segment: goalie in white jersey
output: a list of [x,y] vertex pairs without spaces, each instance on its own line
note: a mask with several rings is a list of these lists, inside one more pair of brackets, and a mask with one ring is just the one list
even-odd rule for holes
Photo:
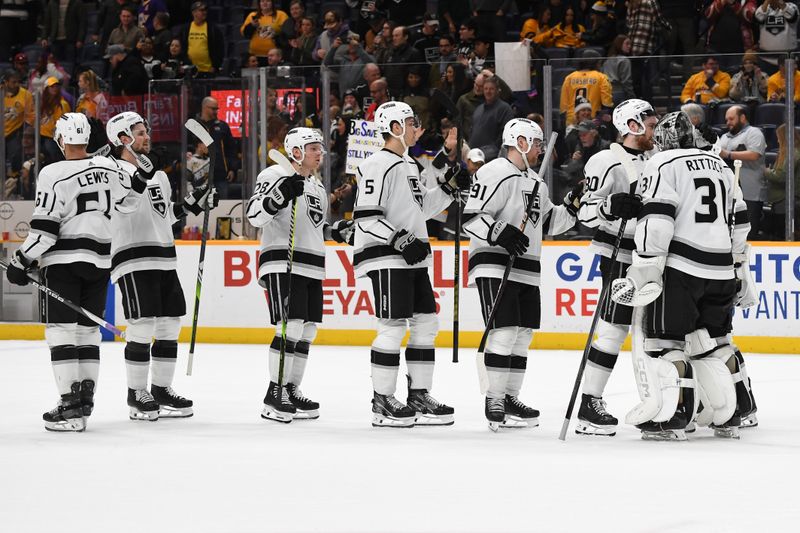
[[[123,112],[110,119],[106,128],[109,141],[115,148],[119,166],[132,177],[138,172],[148,178],[143,198],[136,210],[129,213],[118,213],[112,219],[112,280],[120,289],[123,309],[127,322],[125,356],[129,417],[133,420],[156,420],[160,418],[180,418],[193,416],[193,402],[176,394],[172,388],[177,358],[177,347],[181,317],[186,314],[185,298],[176,270],[177,264],[172,225],[189,213],[202,214],[206,200],[211,208],[217,205],[216,195],[205,185],[197,188],[181,202],[174,202],[167,174],[158,170],[151,152],[149,129],[144,119],[135,112]],[[137,156],[151,161],[154,171],[146,173],[137,167]],[[151,386],[148,391],[148,374],[151,374]]]
[[[56,123],[54,139],[67,159],[44,167],[38,176],[34,211],[29,235],[14,256],[7,272],[9,281],[19,285],[28,284],[27,272],[38,262],[42,284],[99,317],[104,314],[111,259],[111,219],[115,212],[129,212],[136,209],[145,185],[144,179],[124,173],[113,160],[100,156],[90,156],[87,152],[90,136],[90,124],[85,115],[77,113],[66,113]],[[52,298],[43,296],[40,307],[60,401],[56,408],[43,415],[46,429],[56,431],[83,431],[94,406],[94,396],[99,372],[100,332],[96,324]]]
[[[587,191],[582,199],[578,217],[581,223],[596,230],[590,249],[600,257],[600,268],[604,284],[624,274],[630,264],[637,213],[641,207],[641,201],[635,194],[637,182],[631,183],[619,158],[610,148],[594,155],[587,163],[584,170]],[[578,434],[615,435],[618,421],[606,409],[603,393],[631,324],[631,308],[606,299],[597,311],[600,315],[596,328],[596,338],[592,342],[588,355],[576,430]],[[623,139],[622,146],[637,172],[637,178],[641,173],[649,152],[654,149],[653,132],[657,119],[654,109],[647,101],[630,99],[619,104],[613,111],[613,122]],[[624,233],[615,262],[611,264],[611,257],[619,229],[624,224]]]
[[[696,418],[697,426],[711,425],[718,436],[737,437],[736,394],[733,376],[736,359],[727,339],[737,287],[733,256],[744,253],[749,225],[741,192],[732,172],[717,154],[696,148],[694,129],[686,113],[676,112],[664,116],[656,126],[655,140],[662,152],[652,157],[645,166],[638,189],[643,199],[635,234],[636,249],[626,278],[614,281],[611,298],[638,307],[647,305],[643,315],[641,309],[635,309],[633,359],[641,403],[627,415],[626,421],[640,428],[645,439],[685,440],[685,427]],[[641,339],[640,324],[646,338]]]
[[[419,164],[406,152],[415,143],[420,130],[419,122],[410,106],[402,102],[387,102],[378,107],[375,116],[377,130],[385,140],[384,148],[368,157],[357,169],[358,190],[354,213],[356,223],[354,261],[355,272],[358,277],[368,276],[372,282],[376,316],[378,320],[377,333],[371,349],[373,396],[373,426],[411,427],[416,424],[448,425],[453,423],[454,408],[442,404],[431,396],[435,352],[434,342],[438,329],[435,300],[428,272],[430,257],[426,220],[438,214],[450,204],[459,187],[468,188],[470,178],[454,169],[445,174],[445,182],[430,189],[421,184]],[[405,354],[409,379],[407,406],[394,397],[399,366],[401,343],[408,327],[410,335]]]
[[[352,244],[352,221],[341,220],[330,226],[325,220],[328,209],[328,195],[322,183],[315,176],[324,158],[323,137],[318,130],[301,127],[288,131],[283,145],[290,158],[293,172],[276,164],[258,174],[253,196],[247,205],[247,216],[252,225],[262,229],[258,272],[260,285],[267,290],[271,324],[277,325],[285,321],[286,335],[283,339],[281,327],[277,327],[269,351],[269,383],[261,416],[266,419],[287,423],[295,419],[316,419],[319,415],[319,403],[305,397],[299,389],[305,372],[310,346],[316,336],[318,323],[322,323],[323,309],[322,282],[325,276],[325,238]],[[284,383],[279,383],[280,350],[284,342]],[[286,273],[290,247],[294,247],[291,277]],[[296,202],[293,243],[290,233],[294,202]]]
[[[476,173],[465,210],[465,217],[471,217],[464,230],[471,236],[469,251],[469,286],[478,287],[484,321],[488,320],[494,305],[498,306],[486,343],[483,359],[486,375],[481,377],[482,387],[486,391],[485,416],[493,429],[495,425],[514,426],[538,426],[539,411],[523,404],[519,398],[527,363],[528,348],[532,340],[534,330],[540,327],[541,307],[540,288],[542,234],[556,235],[573,228],[583,186],[567,195],[563,205],[557,206],[550,201],[547,186],[530,167],[535,164],[541,153],[543,134],[537,123],[521,118],[509,121],[504,128],[501,141],[508,151],[506,157],[499,157],[480,168]],[[509,256],[516,257],[500,302],[495,301]],[[534,207],[523,233],[520,229],[531,201]]]

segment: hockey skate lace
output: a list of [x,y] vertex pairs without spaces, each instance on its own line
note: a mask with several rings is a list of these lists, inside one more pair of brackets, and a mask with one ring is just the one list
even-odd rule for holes
[[524,409],[528,406],[526,406],[521,402],[517,396],[509,396],[510,402],[511,403],[516,407],[522,409]]
[[504,400],[501,398],[489,398],[489,411],[504,411]]
[[387,401],[388,405],[392,407],[393,409],[398,410],[403,409],[405,406],[398,400],[392,395],[388,396],[387,397]]
[[436,400],[430,393],[426,392],[425,391],[424,396],[425,402],[435,408],[443,407],[441,406],[445,405],[441,403]]
[[289,394],[286,387],[282,387],[281,390],[281,399],[283,403],[291,403]]
[[143,403],[147,403],[151,402],[156,403],[153,397],[149,391],[143,389],[141,390],[135,390],[135,397],[136,401]]
[[291,396],[293,396],[295,400],[303,402],[309,401],[303,394],[299,387],[294,387]]
[[184,398],[177,394],[172,388],[173,387],[166,387],[165,391],[167,395],[171,398],[175,400],[183,400]]
[[592,398],[591,401],[592,407],[597,414],[602,415],[610,415],[606,409],[606,402],[601,398]]

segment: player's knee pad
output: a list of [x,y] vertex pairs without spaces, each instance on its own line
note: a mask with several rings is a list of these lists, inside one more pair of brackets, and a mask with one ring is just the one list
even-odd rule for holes
[[130,319],[129,324],[126,330],[126,341],[149,345],[153,338],[156,326],[156,317],[144,317],[146,318]]
[[76,332],[77,324],[71,323],[68,324],[57,323],[53,324],[47,324],[45,328],[45,338],[49,347],[72,345],[77,345],[77,337]]
[[533,337],[533,329],[531,328],[518,327],[515,341],[511,352],[513,355],[526,357]]
[[515,345],[518,329],[517,325],[498,328],[492,329],[487,336],[485,351],[488,352],[501,355],[510,355]]
[[303,329],[301,337],[301,340],[309,344],[313,343],[316,337],[317,333],[317,324],[313,322],[305,322],[303,325]]
[[674,362],[684,360],[683,352],[677,350],[668,352],[662,357],[652,357],[646,353],[634,349],[634,373],[641,402],[626,415],[626,423],[636,425],[651,421],[658,422],[665,422],[672,418],[678,408],[682,383],[678,367]]
[[616,324],[612,324],[600,319],[596,329],[597,338],[593,341],[593,345],[602,352],[609,354],[618,354],[628,334],[629,326]]
[[384,350],[390,353],[395,353],[400,351],[402,340],[405,335],[407,324],[405,319],[386,319],[378,318],[377,334],[372,346],[376,348]]
[[420,346],[433,346],[438,330],[438,317],[432,313],[422,313],[418,314],[414,314],[412,319],[409,322],[410,335],[409,340],[409,344]]
[[[294,342],[298,341],[301,337],[304,327],[304,321],[301,319],[291,319],[286,322],[286,337]],[[281,331],[280,330],[281,326],[279,322],[278,328],[276,331],[276,335],[280,335]]]
[[75,329],[76,346],[99,346],[102,339],[99,327],[97,326],[89,326],[77,325]]
[[158,317],[156,320],[154,330],[154,337],[158,340],[164,340],[177,341],[181,328],[181,322],[180,317]]
[[733,375],[725,362],[734,357],[733,351],[729,345],[725,345],[702,357],[690,359],[690,362],[699,386],[698,390],[703,409],[697,416],[697,425],[706,426],[712,423],[721,425],[729,421],[735,412],[737,398]]

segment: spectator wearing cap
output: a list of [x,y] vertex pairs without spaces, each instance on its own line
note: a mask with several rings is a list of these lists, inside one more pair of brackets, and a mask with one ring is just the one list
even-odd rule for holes
[[345,90],[342,100],[342,106],[341,115],[348,118],[355,118],[361,116],[362,112],[356,93],[355,89],[350,88],[350,89]]
[[731,80],[731,87],[729,91],[729,95],[730,99],[737,103],[752,104],[762,103],[766,100],[768,80],[766,76],[757,65],[758,59],[757,55],[752,51],[744,54],[739,72],[734,75]]
[[631,49],[631,41],[627,35],[621,34],[615,37],[607,53],[608,57],[603,63],[602,67],[602,71],[608,78],[612,86],[612,95],[615,102],[620,102],[624,100],[636,97],[633,86],[631,60],[627,57],[630,53]]
[[[342,43],[341,39],[337,37],[333,42],[331,52],[324,57],[323,64],[333,68],[338,74],[339,84],[338,82],[340,96],[343,96],[346,90],[356,87],[362,79],[364,71],[366,65],[375,62],[375,58],[366,52],[361,44],[360,38],[356,33],[349,36],[346,44]],[[339,48],[344,48],[345,53],[338,53]]]
[[108,59],[111,67],[111,96],[130,96],[147,94],[148,88],[148,75],[141,61],[133,55],[128,53],[124,46],[120,44],[115,44],[108,47],[107,52],[104,58]]
[[611,42],[616,32],[614,23],[608,16],[608,9],[605,3],[601,0],[597,0],[591,7],[590,12],[591,28],[581,33],[579,37],[586,45],[603,47],[607,47]]
[[153,36],[155,32],[154,20],[157,13],[162,12],[166,13],[168,10],[167,6],[164,0],[142,0],[137,10],[137,25],[142,28],[147,35]]
[[592,105],[592,115],[596,116],[602,108],[609,109],[613,108],[612,87],[608,77],[598,70],[599,53],[590,49],[585,51],[578,64],[579,70],[571,73],[564,79],[561,90],[560,107],[561,112],[565,115],[566,123],[573,123],[574,119],[576,100],[579,95],[583,97]]
[[[767,98],[769,102],[786,102],[786,72],[785,57],[780,57],[778,61],[779,71],[768,78],[767,89]],[[797,63],[795,63],[795,69],[793,74],[794,84],[794,103],[800,103],[800,73],[797,69]]]
[[136,16],[135,8],[126,6],[121,9],[119,16],[119,24],[110,34],[108,40],[108,45],[121,45],[125,47],[126,51],[130,52],[134,50],[139,42],[144,36],[144,32],[135,24]]
[[473,79],[485,69],[489,68],[493,68],[494,61],[491,55],[492,44],[489,38],[479,34],[474,41],[474,49],[465,65],[464,59],[460,61],[467,69],[467,74],[469,78]]
[[467,170],[470,175],[474,175],[486,162],[486,158],[484,152],[479,148],[473,148],[469,150],[467,155],[466,162]]
[[24,53],[20,52],[15,55],[13,59],[12,67],[15,71],[19,73],[23,82],[29,78],[30,70],[28,56]]
[[44,13],[44,27],[41,45],[44,49],[49,47],[53,54],[61,60],[66,61],[75,61],[78,51],[83,45],[83,40],[86,34],[86,17],[84,3],[80,0],[67,0],[65,9],[62,8],[64,2],[49,1]]
[[511,0],[473,0],[472,3],[475,16],[478,22],[480,33],[487,36],[494,42],[505,41],[505,16],[511,9]]
[[45,159],[45,165],[63,159],[61,151],[53,139],[55,131],[56,122],[64,114],[70,112],[71,108],[67,101],[61,96],[61,81],[54,77],[49,77],[46,82],[44,90],[41,97],[40,110],[39,130],[41,141],[41,146]]
[[585,43],[581,40],[580,35],[587,30],[583,25],[577,23],[575,19],[575,9],[569,5],[564,12],[564,20],[549,30],[540,33],[534,38],[534,42],[546,47],[569,48],[577,48],[584,47]]
[[286,12],[276,9],[272,0],[259,0],[257,10],[248,14],[240,29],[241,35],[250,40],[249,53],[265,60],[269,51],[277,47],[277,42],[280,38],[282,27],[289,17]]
[[211,77],[221,69],[225,53],[225,42],[223,33],[217,25],[212,24],[207,21],[207,5],[203,2],[194,2],[191,6],[192,20],[181,29],[179,36],[183,50],[185,50],[190,61],[197,69],[197,77]]
[[440,51],[439,44],[440,46],[439,22],[434,14],[427,12],[423,18],[423,23],[418,33],[414,35],[413,47],[419,51],[422,56],[429,65],[433,65],[439,61]]
[[412,64],[418,66],[425,62],[422,54],[409,43],[410,33],[407,27],[403,26],[398,26],[392,32],[392,49],[384,69],[384,74],[389,85],[390,92],[393,94],[401,94],[407,74]]
[[583,178],[583,172],[586,162],[597,153],[609,147],[610,143],[604,140],[600,137],[598,129],[594,122],[590,120],[584,120],[578,124],[576,129],[578,138],[578,143],[573,147],[568,147],[571,151],[568,162],[562,167],[568,178],[568,183],[563,185],[570,187],[580,182]]
[[11,170],[11,177],[15,177],[22,169],[22,140],[24,125],[33,125],[34,115],[34,104],[32,94],[21,86],[22,77],[15,69],[4,72],[2,86],[5,92],[3,106],[5,120],[4,125],[4,135],[6,147],[6,160]]
[[756,0],[712,0],[705,9],[704,15],[710,25],[707,35],[706,45],[709,50],[713,50],[718,53],[742,53],[753,48],[755,44],[752,26],[757,5]]
[[497,78],[493,76],[484,80],[483,85],[483,92],[484,102],[477,107],[473,113],[469,141],[471,147],[480,148],[489,160],[497,157],[501,143],[502,132],[505,124],[515,116],[510,105],[499,98],[499,83]]
[[693,102],[703,104],[707,104],[711,102],[717,102],[728,97],[731,84],[731,79],[730,75],[719,69],[719,63],[715,56],[707,56],[703,64],[703,70],[691,76],[687,81],[681,93],[681,103]]

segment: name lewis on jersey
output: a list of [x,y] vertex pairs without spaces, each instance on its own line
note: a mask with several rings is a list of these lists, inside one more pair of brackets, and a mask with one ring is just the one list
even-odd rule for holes
[[157,185],[148,187],[148,191],[151,204],[153,208],[162,218],[166,218],[167,207],[163,192],[160,186]]
[[410,175],[407,177],[414,201],[418,204],[421,209],[423,206],[423,195],[420,186],[420,180],[418,176]]
[[316,195],[306,192],[305,197],[307,208],[307,213],[309,218],[316,228],[322,223],[324,216],[321,199]]

